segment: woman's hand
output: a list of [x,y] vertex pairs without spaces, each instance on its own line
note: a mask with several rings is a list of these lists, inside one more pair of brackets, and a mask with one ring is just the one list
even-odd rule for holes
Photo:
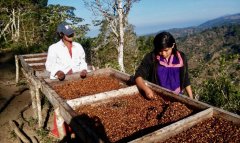
[[157,98],[155,97],[153,92],[145,83],[142,77],[138,77],[134,80],[136,81],[136,85],[139,86],[137,87],[144,91],[147,98],[149,99],[153,99]]
[[156,97],[153,92],[149,87],[145,87],[147,88],[144,90],[147,98],[150,99],[155,99]]

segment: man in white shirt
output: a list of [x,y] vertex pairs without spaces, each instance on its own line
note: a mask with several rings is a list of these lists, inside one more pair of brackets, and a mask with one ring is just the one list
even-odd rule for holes
[[74,42],[73,41],[74,31],[70,26],[65,24],[66,23],[60,23],[57,28],[57,32],[61,39],[60,41],[56,43],[51,45],[48,50],[48,54],[47,59],[45,64],[46,68],[46,70],[50,72],[50,79],[58,79],[61,81],[65,79],[65,75],[77,72],[80,72],[80,76],[83,78],[86,77],[87,73],[87,64],[85,60],[85,53],[83,48],[80,43]]
[[[46,70],[50,72],[50,79],[58,79],[61,81],[65,79],[65,75],[70,74],[77,72],[80,72],[80,76],[81,78],[85,78],[87,74],[87,64],[85,60],[85,53],[83,47],[78,43],[73,41],[74,34],[74,30],[68,25],[67,25],[63,23],[58,25],[57,29],[57,33],[61,39],[59,42],[53,44],[49,47],[48,52],[47,59],[45,64],[46,68]],[[56,115],[57,109],[59,108],[55,109],[54,120],[54,124],[53,128],[49,134],[57,138],[59,138],[60,137],[58,129],[59,127],[63,127],[65,131],[65,133],[70,132],[70,128],[61,118],[57,118]]]

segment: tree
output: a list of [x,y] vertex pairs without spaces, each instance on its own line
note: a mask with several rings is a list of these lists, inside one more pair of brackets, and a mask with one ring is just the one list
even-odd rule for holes
[[11,50],[16,50],[17,52],[26,53],[31,52],[31,50],[35,50],[32,52],[38,52],[46,50],[49,45],[56,41],[56,28],[59,23],[64,21],[73,26],[75,30],[77,36],[84,37],[88,29],[88,25],[80,25],[83,19],[75,16],[74,12],[75,8],[74,7],[55,5],[51,5],[47,6],[47,0],[14,0],[16,1],[8,0],[1,0],[0,5],[1,9],[0,10],[0,43],[1,49],[4,49],[1,47],[7,47]]
[[58,24],[62,22],[66,22],[73,27],[73,28],[76,32],[76,38],[83,37],[87,34],[86,33],[89,29],[87,24],[82,24],[80,23],[84,20],[81,18],[76,16],[74,13],[75,8],[73,7],[67,6],[53,5],[49,5],[49,6],[43,9],[42,8],[41,22],[41,27],[38,27],[41,29],[42,33],[42,37],[44,37],[44,41],[50,41],[51,43],[55,41],[52,40],[56,37],[56,28]]
[[103,21],[106,21],[110,30],[111,30],[111,34],[113,33],[114,36],[113,37],[116,44],[118,55],[118,63],[121,71],[125,72],[124,62],[123,60],[124,54],[123,56],[124,50],[124,35],[126,28],[128,24],[128,20],[127,18],[133,3],[136,2],[140,1],[138,0],[96,0],[88,1],[84,0],[86,6],[90,8],[94,15],[103,17]]
[[4,40],[6,43],[10,41],[18,42],[20,37],[20,24],[23,18],[22,18],[26,13],[27,12],[25,8],[28,7],[30,7],[30,3],[26,0],[22,1],[17,1],[13,2],[9,0],[5,1],[0,3],[1,11],[1,20],[2,24],[1,25],[1,29],[0,38],[4,36]]
[[3,43],[7,44],[11,44],[15,43],[18,45],[24,45],[24,47],[27,47],[40,42],[39,37],[39,28],[36,28],[40,25],[39,21],[41,14],[41,8],[42,8],[47,5],[47,0],[41,0],[41,3],[36,1],[30,0],[18,0],[12,1],[10,0],[0,1],[1,12],[0,16],[1,20],[1,24],[0,29],[1,29],[0,38],[4,37]]

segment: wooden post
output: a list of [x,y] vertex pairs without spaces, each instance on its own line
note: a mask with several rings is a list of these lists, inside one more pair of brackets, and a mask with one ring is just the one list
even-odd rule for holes
[[66,133],[64,125],[64,120],[62,116],[61,117],[60,108],[58,107],[54,110],[56,117],[57,129],[59,134],[59,138],[62,139],[66,136]]
[[33,112],[34,116],[34,119],[37,119],[38,115],[37,114],[37,107],[36,98],[36,94],[34,86],[30,84],[30,81],[29,83],[30,91],[32,103]]
[[40,89],[38,85],[35,85],[36,98],[37,108],[38,119],[38,123],[40,128],[43,127],[42,115],[41,111],[42,113],[41,109],[42,110],[41,104],[41,100]]
[[17,55],[15,55],[15,59],[16,73],[16,84],[18,84],[19,80],[19,60]]

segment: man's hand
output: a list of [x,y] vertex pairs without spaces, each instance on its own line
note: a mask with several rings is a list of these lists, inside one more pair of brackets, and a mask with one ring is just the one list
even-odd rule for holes
[[65,75],[64,72],[60,71],[59,71],[54,75],[58,77],[57,78],[61,81],[63,81],[65,79]]
[[80,73],[80,77],[83,78],[85,78],[87,75],[87,70],[82,70]]

